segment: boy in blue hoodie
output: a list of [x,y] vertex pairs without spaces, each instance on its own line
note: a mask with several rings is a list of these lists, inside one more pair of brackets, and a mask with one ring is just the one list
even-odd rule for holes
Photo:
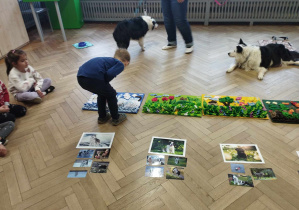
[[[125,49],[118,49],[115,53],[114,58],[108,57],[100,57],[94,58],[90,60],[85,63],[80,67],[77,75],[77,79],[79,84],[82,88],[98,95],[97,101],[99,118],[98,119],[98,123],[101,124],[106,123],[112,116],[112,125],[118,125],[122,122],[126,120],[126,114],[118,114],[118,107],[117,103],[116,92],[109,82],[113,79],[124,70],[125,67],[129,65],[130,60],[130,56],[129,52]],[[106,113],[106,102],[107,101],[110,112]]]

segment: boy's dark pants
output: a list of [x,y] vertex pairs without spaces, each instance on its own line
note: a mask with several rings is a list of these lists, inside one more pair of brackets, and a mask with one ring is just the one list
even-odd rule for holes
[[113,87],[108,83],[102,80],[99,80],[85,77],[81,76],[78,76],[77,79],[79,84],[82,88],[98,95],[97,101],[99,118],[105,118],[106,116],[106,101],[108,102],[108,106],[111,114],[112,119],[117,119],[119,118],[117,101],[116,94],[117,94]]

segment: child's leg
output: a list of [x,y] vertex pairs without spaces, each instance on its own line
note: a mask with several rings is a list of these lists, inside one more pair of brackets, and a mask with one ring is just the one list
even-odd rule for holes
[[51,86],[51,79],[47,78],[45,78],[43,82],[43,84],[41,90],[42,92],[46,92],[46,94],[47,94],[53,91],[55,88],[54,86]]
[[15,115],[12,114],[7,112],[8,113],[0,113],[0,123],[4,123],[9,121],[13,121],[14,123],[15,119]]
[[10,113],[16,116],[17,117],[21,117],[25,115],[27,111],[27,108],[23,106],[19,105],[11,104],[9,105],[10,111]]
[[37,93],[38,92],[24,92],[22,93],[17,93],[15,97],[16,97],[17,101],[22,101],[20,102],[35,100],[33,99],[40,98]]
[[14,127],[14,123],[10,121],[3,123],[0,124],[0,136],[3,140],[4,139],[13,131]]
[[98,95],[97,100],[98,110],[99,118],[105,118],[106,116],[106,97],[102,96],[103,95]]
[[[117,100],[116,96],[117,94],[114,88],[108,83],[108,84],[103,85],[102,88],[101,92],[98,94],[104,96],[108,103],[108,105],[112,119],[118,119],[119,117],[118,109]],[[105,109],[105,106],[104,107]]]
[[43,82],[43,84],[41,90],[43,92],[51,86],[51,79],[47,78],[45,78]]
[[119,118],[118,107],[117,102],[116,93],[112,94],[111,94],[107,96],[106,96],[108,104],[109,109],[111,114],[112,119],[117,119]]

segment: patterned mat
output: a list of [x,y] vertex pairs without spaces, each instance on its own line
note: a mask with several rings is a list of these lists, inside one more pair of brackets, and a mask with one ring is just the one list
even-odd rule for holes
[[222,116],[233,117],[240,117],[245,118],[243,117],[262,119],[268,119],[267,115],[267,111],[258,97],[250,97],[234,96],[208,95],[204,95],[203,100],[203,107],[204,115]]
[[[131,93],[123,92],[119,92],[117,93],[118,105],[118,109],[120,113],[133,113],[137,114],[144,97],[144,94],[142,93]],[[83,106],[82,110],[97,111],[98,111],[97,102],[97,94],[93,94],[89,99]],[[108,107],[106,107],[106,108],[108,112]]]
[[264,99],[266,100],[262,100],[264,105],[268,111],[268,114],[272,122],[277,123],[278,123],[299,124],[299,101],[279,100],[268,100]]
[[143,107],[142,111],[143,113],[162,114],[176,115],[183,116],[202,117],[202,96],[179,95],[167,94],[154,93],[150,93]]

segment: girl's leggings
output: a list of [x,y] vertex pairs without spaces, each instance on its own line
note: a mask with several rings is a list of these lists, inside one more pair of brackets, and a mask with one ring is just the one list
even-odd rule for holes
[[[39,97],[37,93],[38,92],[35,92],[34,88],[31,88],[28,92],[18,93],[15,95],[17,101],[29,101]],[[51,79],[47,78],[45,78],[43,82],[42,89],[41,87],[41,92],[43,92],[51,86]]]

